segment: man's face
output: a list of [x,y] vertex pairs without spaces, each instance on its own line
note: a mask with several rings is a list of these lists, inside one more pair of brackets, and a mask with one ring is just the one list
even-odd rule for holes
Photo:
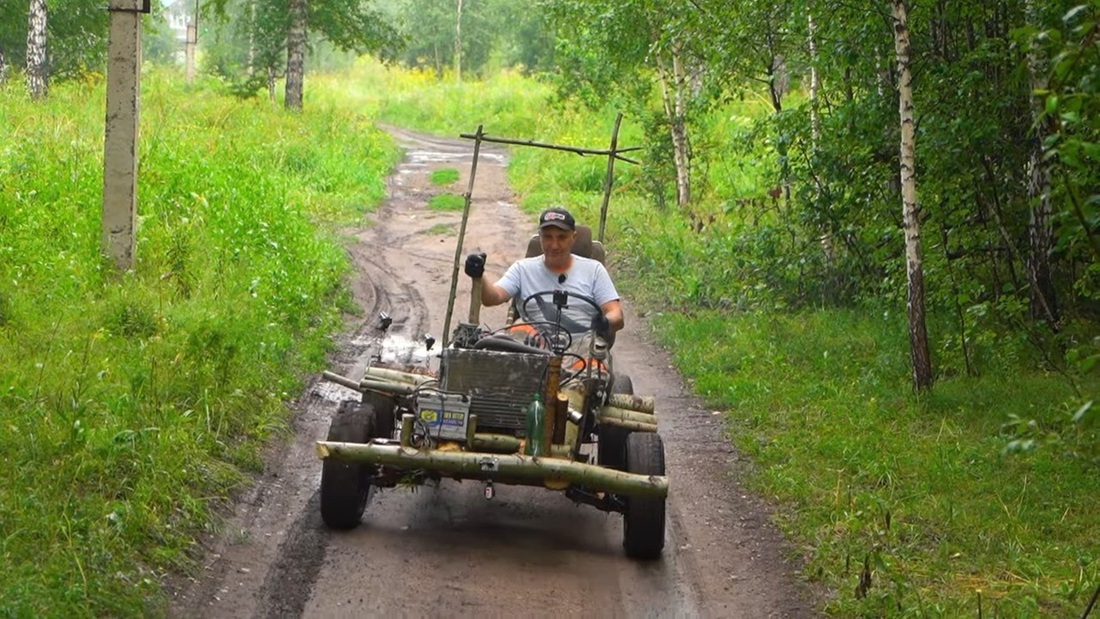
[[571,230],[567,230],[554,226],[548,226],[539,230],[540,240],[543,252],[547,260],[553,263],[561,261],[569,256],[575,241],[576,232]]

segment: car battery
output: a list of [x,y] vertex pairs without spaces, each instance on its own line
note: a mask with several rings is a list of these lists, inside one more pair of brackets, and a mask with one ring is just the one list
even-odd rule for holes
[[461,394],[428,391],[419,393],[417,397],[417,410],[418,418],[429,430],[432,437],[436,439],[460,441],[465,441],[467,437],[467,429],[470,410],[470,400],[468,396]]

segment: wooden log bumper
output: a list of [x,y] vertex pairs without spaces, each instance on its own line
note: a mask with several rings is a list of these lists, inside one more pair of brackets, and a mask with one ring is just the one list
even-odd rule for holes
[[655,398],[651,396],[638,396],[626,394],[611,394],[608,399],[608,404],[615,407],[628,410],[651,414],[655,414]]
[[416,391],[422,383],[418,383],[407,380],[394,380],[382,378],[376,379],[371,377],[376,373],[372,371],[365,379],[357,381],[329,371],[325,371],[321,374],[323,379],[360,392],[372,390],[395,394],[408,395]]
[[634,421],[617,419],[609,417],[600,420],[600,423],[623,428],[637,432],[646,432],[657,433],[658,431],[656,424],[650,424]]
[[645,413],[621,408],[613,406],[605,406],[600,408],[598,415],[599,420],[602,421],[609,419],[639,423],[656,426],[657,424],[657,419],[655,415]]
[[596,491],[603,491],[630,496],[666,497],[668,493],[668,476],[654,476],[629,473],[566,459],[542,457],[538,458],[517,454],[501,454],[413,449],[396,444],[354,443],[319,441],[316,444],[319,457],[389,466],[405,469],[421,469],[441,472],[469,479],[483,479],[506,483],[544,484],[549,481],[564,481]]
[[368,379],[385,382],[390,381],[411,384],[418,386],[430,381],[435,380],[435,376],[418,374],[386,368],[372,366],[365,369],[364,379]]

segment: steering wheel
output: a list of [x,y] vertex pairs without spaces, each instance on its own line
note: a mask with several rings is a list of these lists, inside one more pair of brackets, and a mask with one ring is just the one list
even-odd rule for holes
[[537,332],[538,337],[533,341],[525,342],[529,344],[545,350],[552,351],[555,343],[563,350],[569,348],[572,344],[573,339],[571,333],[553,322],[540,320],[527,322],[526,320],[521,323],[514,323],[501,328],[493,332],[494,334],[514,331],[521,326],[534,328]]
[[555,293],[564,293],[568,300],[580,300],[592,307],[597,313],[602,314],[603,310],[594,299],[584,294],[568,291],[544,290],[528,295],[518,307],[520,316],[527,323],[550,327],[547,339],[561,344],[561,340],[565,339],[563,334],[568,336],[568,340],[562,348],[567,348],[572,340],[572,335],[567,328],[552,320],[553,316],[543,316],[537,320],[532,320],[532,313],[529,307],[531,302],[547,296],[551,297],[550,306],[557,307],[553,303],[552,298]]

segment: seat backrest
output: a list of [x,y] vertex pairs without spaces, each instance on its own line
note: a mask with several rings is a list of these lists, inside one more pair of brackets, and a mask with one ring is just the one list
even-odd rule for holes
[[[596,260],[603,264],[606,256],[604,247],[600,241],[593,239],[592,230],[589,226],[576,225],[577,237],[572,252],[573,254]],[[542,254],[541,244],[537,233],[529,240],[525,257],[534,257]]]

